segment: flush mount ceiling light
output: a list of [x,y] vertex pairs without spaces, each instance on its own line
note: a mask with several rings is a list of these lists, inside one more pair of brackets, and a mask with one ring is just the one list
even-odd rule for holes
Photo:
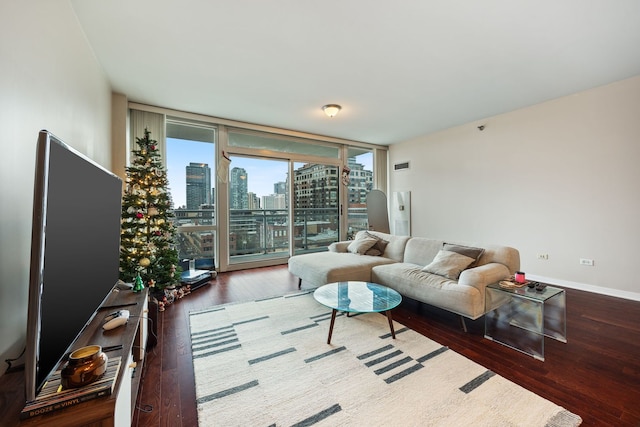
[[327,104],[322,107],[322,109],[325,113],[327,116],[332,117],[336,116],[341,109],[342,108],[340,105],[334,104]]

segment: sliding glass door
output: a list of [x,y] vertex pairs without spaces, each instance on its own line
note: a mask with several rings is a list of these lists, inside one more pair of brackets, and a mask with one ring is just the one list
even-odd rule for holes
[[231,156],[228,185],[229,203],[229,235],[228,242],[230,263],[251,262],[268,259],[289,257],[289,218],[287,197],[289,162],[285,160],[279,160],[238,156]]
[[294,254],[324,250],[329,244],[340,240],[340,189],[341,185],[340,172],[338,165],[310,163],[294,163],[293,198],[293,212]]

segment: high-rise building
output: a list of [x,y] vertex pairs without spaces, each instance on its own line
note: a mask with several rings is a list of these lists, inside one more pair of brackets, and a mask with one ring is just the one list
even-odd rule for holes
[[285,195],[287,187],[286,182],[281,181],[279,182],[274,183],[274,193],[272,194],[281,194]]
[[230,172],[229,193],[230,209],[248,209],[248,177],[245,168],[233,167]]
[[294,194],[297,208],[321,208],[338,207],[339,198],[339,190],[338,167],[315,164],[307,164],[297,169],[294,173]]
[[[288,178],[287,176],[287,180],[274,183],[274,195],[283,195],[284,205],[282,208],[275,208],[278,209],[284,209],[288,208],[289,197]],[[276,203],[280,203],[279,201]],[[264,202],[263,205],[264,207]]]
[[203,205],[212,205],[211,192],[211,170],[207,163],[195,163],[191,162],[186,168],[186,195],[187,209],[197,210]]
[[248,191],[247,196],[248,209],[253,210],[261,209],[260,208],[260,200],[257,195],[253,192],[249,192]]
[[365,169],[363,164],[355,162],[355,158],[348,158],[348,164],[350,171],[349,177],[350,181],[348,188],[349,205],[365,204],[367,195],[373,188],[373,172]]
[[286,203],[284,194],[273,194],[266,196],[262,196],[262,203],[263,209],[268,210],[277,210],[286,209]]

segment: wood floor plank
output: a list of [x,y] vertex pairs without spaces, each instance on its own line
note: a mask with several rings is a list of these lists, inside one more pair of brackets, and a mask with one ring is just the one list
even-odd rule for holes
[[[640,302],[567,289],[567,344],[545,339],[545,362],[541,361],[484,338],[484,320],[467,321],[468,333],[462,331],[457,315],[407,299],[393,312],[393,319],[442,344],[535,393],[560,405],[582,417],[584,426],[640,426],[640,340]],[[198,424],[190,346],[188,312],[221,304],[254,300],[299,291],[297,278],[288,273],[285,265],[222,273],[208,284],[170,305],[158,317],[158,347],[147,355],[138,403],[141,408],[148,404],[154,408],[149,412],[136,411],[133,424],[140,427],[166,425],[190,427]]]

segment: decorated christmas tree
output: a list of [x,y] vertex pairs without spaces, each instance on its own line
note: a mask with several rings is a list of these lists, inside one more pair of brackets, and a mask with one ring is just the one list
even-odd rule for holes
[[178,254],[174,242],[176,230],[172,220],[174,216],[168,186],[167,174],[161,163],[161,156],[157,147],[157,141],[150,139],[150,131],[145,129],[143,138],[135,138],[139,149],[133,150],[134,157],[132,166],[126,168],[126,187],[122,205],[121,247],[120,252],[120,278],[124,281],[140,285],[140,281],[147,286],[154,286],[159,289],[179,283],[180,274]]

